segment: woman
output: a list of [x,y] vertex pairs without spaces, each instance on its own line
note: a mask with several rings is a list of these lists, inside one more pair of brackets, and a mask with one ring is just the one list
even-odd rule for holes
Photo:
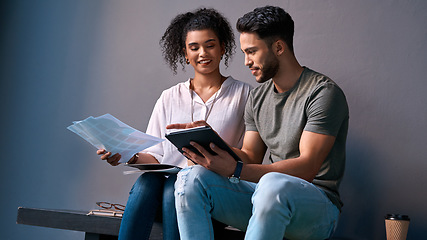
[[[248,94],[252,86],[221,74],[219,65],[224,56],[226,66],[235,49],[234,35],[228,21],[214,9],[199,9],[195,11],[178,15],[170,24],[160,41],[164,58],[176,75],[178,63],[185,69],[185,64],[190,65],[194,68],[194,77],[184,82],[178,84],[166,90],[162,93],[155,106],[146,131],[150,135],[163,138],[166,132],[166,126],[173,123],[183,123],[204,120],[212,126],[229,145],[239,147],[242,142],[244,131],[243,113]],[[140,176],[132,188],[120,228],[119,239],[148,239],[157,209],[161,206],[163,213],[163,229],[164,239],[179,239],[174,200],[174,183],[176,179],[176,174],[153,173],[145,173]],[[129,160],[129,163],[160,163],[174,165],[181,167],[187,166],[187,160],[170,142],[165,141],[137,154]],[[120,158],[119,154],[112,156],[110,152],[101,149],[97,152],[103,160],[107,160],[112,165],[117,165]]]

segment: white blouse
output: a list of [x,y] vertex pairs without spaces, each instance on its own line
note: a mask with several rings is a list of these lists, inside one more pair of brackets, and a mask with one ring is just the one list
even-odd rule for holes
[[[249,93],[252,88],[250,85],[236,80],[229,76],[223,83],[220,89],[205,103],[202,100],[194,91],[190,90],[190,79],[163,91],[154,108],[148,125],[146,133],[160,138],[165,139],[165,134],[173,130],[167,130],[166,126],[173,123],[187,123],[192,122],[192,108],[194,121],[201,120],[205,120],[207,115],[207,122],[229,145],[240,148],[242,144],[245,127],[243,117],[245,106]],[[143,152],[150,154],[156,158],[160,163],[173,165],[183,167],[187,167],[187,159],[167,140],[161,143],[146,149]],[[193,94],[192,98],[190,94]]]

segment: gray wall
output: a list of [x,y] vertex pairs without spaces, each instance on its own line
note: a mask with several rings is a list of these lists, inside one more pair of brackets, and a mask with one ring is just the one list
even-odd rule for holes
[[[109,113],[145,132],[152,107],[162,90],[194,75],[190,68],[174,77],[163,61],[157,42],[170,21],[176,14],[202,6],[218,8],[234,25],[238,17],[260,5],[256,0],[176,1],[158,0],[154,1],[58,0],[32,0],[2,1],[0,8],[1,34],[0,44],[1,82],[1,163],[0,184],[1,202],[0,239],[82,239],[83,233],[20,225],[15,224],[17,206],[44,208],[88,210],[95,207],[95,202],[100,200],[126,204],[128,192],[136,177],[122,174],[124,167],[113,168],[99,159],[94,148],[66,129],[72,121]],[[388,213],[408,214],[411,219],[408,239],[419,239],[426,236],[427,168],[425,140],[427,136],[426,79],[424,72],[427,61],[427,2],[422,0],[406,1],[295,1],[276,1],[268,0],[261,3],[281,6],[290,12],[296,22],[295,51],[300,63],[328,75],[342,87],[347,96],[351,113],[351,122],[348,138],[348,158],[345,178],[341,187],[342,198],[345,204],[336,236],[352,239],[385,239],[383,216]],[[242,52],[238,49],[229,69],[223,68],[223,72],[256,86],[254,79],[244,65]]]

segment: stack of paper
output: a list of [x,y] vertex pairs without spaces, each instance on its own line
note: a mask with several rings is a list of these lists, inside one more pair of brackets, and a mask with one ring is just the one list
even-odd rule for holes
[[118,217],[122,218],[124,211],[115,210],[99,209],[93,209],[95,210],[90,210],[90,212],[86,215],[96,215],[103,216]]
[[80,121],[76,121],[71,125],[66,128],[75,133],[90,143],[98,149],[105,149],[113,154],[117,153],[121,154],[121,158],[119,162],[123,163],[128,161],[135,154],[142,150],[157,144],[165,140],[141,132],[125,124],[110,114],[106,114],[95,118],[91,116],[84,120]]

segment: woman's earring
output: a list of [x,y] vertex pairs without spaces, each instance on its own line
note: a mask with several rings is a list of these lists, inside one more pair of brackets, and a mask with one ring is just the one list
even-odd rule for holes
[[186,63],[187,65],[191,63],[190,62],[187,58],[186,60]]

